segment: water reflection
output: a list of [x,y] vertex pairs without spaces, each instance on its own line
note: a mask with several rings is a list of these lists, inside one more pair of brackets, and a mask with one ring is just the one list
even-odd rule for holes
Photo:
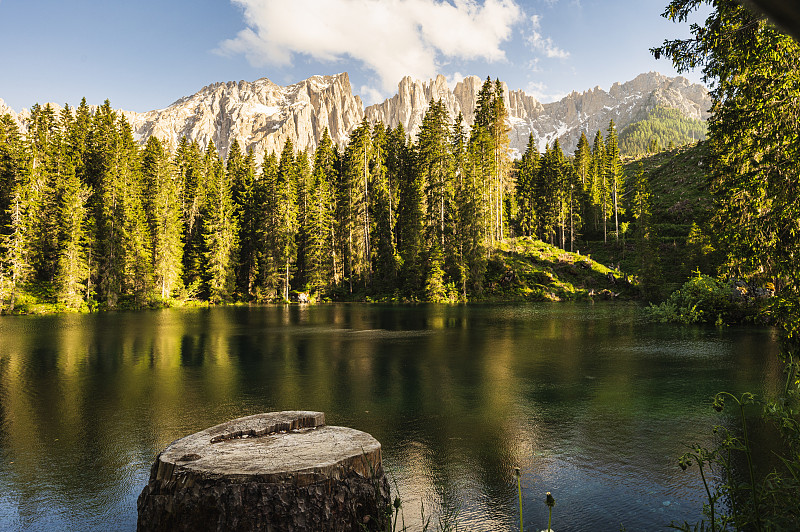
[[699,515],[701,487],[693,474],[681,472],[675,462],[687,443],[708,441],[707,429],[713,420],[708,398],[720,389],[771,391],[780,380],[776,341],[769,330],[689,329],[646,324],[633,306],[540,305],[484,307],[335,305],[331,306],[198,309],[79,316],[7,317],[0,320],[0,529],[134,529],[136,516],[135,500],[148,475],[153,456],[172,440],[227,419],[269,410],[308,409],[325,411],[329,422],[368,431],[383,443],[386,467],[405,501],[406,525],[420,524],[420,508],[457,516],[461,527],[471,530],[512,529],[517,522],[513,467],[523,470],[525,527],[546,524],[545,490],[556,495],[555,529],[651,529]]

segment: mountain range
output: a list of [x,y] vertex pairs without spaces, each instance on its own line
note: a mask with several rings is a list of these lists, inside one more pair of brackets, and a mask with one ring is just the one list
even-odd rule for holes
[[[280,152],[286,140],[292,140],[296,149],[315,149],[326,127],[335,143],[344,147],[351,131],[365,118],[372,123],[379,121],[393,128],[402,123],[408,134],[415,139],[430,99],[442,99],[452,118],[462,112],[466,126],[472,125],[477,96],[483,80],[475,76],[466,77],[451,88],[443,75],[424,82],[406,77],[399,82],[397,94],[381,103],[365,107],[360,97],[354,94],[347,73],[328,76],[314,76],[283,88],[266,78],[250,82],[243,81],[210,84],[191,96],[183,97],[164,109],[145,112],[120,111],[132,125],[136,139],[142,142],[154,134],[173,151],[183,135],[205,147],[211,140],[224,156],[235,138],[243,148],[253,149],[258,161],[267,152]],[[598,129],[605,130],[612,118],[619,132],[629,125],[645,119],[657,107],[675,108],[686,118],[706,120],[711,103],[707,89],[682,77],[672,78],[650,71],[624,83],[615,83],[607,92],[599,87],[581,93],[573,92],[558,101],[544,104],[522,90],[511,90],[503,83],[508,118],[510,146],[516,156],[524,151],[532,132],[540,151],[557,137],[565,153],[573,152],[582,131],[591,138]],[[30,113],[26,108],[17,114],[0,99],[0,115],[10,113],[24,129]]]

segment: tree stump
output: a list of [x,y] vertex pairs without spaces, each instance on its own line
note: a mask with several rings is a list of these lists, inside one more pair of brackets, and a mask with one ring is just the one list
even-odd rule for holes
[[138,531],[251,531],[339,531],[386,530],[389,487],[382,467],[380,443],[367,433],[348,428],[325,425],[323,412],[289,411],[254,415],[229,421],[175,441],[159,454],[152,467],[149,481],[138,498]]

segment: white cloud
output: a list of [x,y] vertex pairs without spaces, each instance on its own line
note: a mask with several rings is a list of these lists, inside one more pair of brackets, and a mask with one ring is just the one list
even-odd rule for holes
[[460,82],[464,80],[465,76],[460,72],[455,72],[451,75],[446,77],[448,86],[451,90],[455,89],[455,86]]
[[[552,8],[560,2],[560,0],[543,0],[545,4]],[[582,8],[581,0],[571,0],[569,5],[571,5],[578,8]]]
[[372,87],[366,85],[362,85],[360,89],[360,95],[366,106],[381,103],[385,100],[384,94],[380,91]]
[[253,66],[290,65],[295,54],[303,54],[322,61],[336,61],[349,58],[359,61],[378,75],[384,92],[393,92],[403,76],[408,75],[423,79],[433,77],[441,65],[449,59],[505,61],[505,53],[500,45],[511,37],[513,26],[520,20],[522,12],[514,0],[485,0],[482,4],[474,0],[324,0],[230,0],[243,9],[246,26],[236,37],[222,42],[217,51],[227,54],[244,54]]
[[537,72],[541,72],[542,70],[539,66],[540,59],[538,58],[533,58],[526,63],[526,69],[530,72],[536,73]]
[[561,100],[567,94],[554,93],[549,91],[547,85],[542,82],[538,82],[530,81],[526,87],[525,92],[535,97],[539,101],[543,103],[548,103]]
[[527,37],[527,41],[533,50],[543,53],[548,58],[566,59],[570,56],[569,52],[557,47],[549,37],[543,37],[539,30],[541,29],[540,15],[533,15],[530,17],[531,25],[530,35]]

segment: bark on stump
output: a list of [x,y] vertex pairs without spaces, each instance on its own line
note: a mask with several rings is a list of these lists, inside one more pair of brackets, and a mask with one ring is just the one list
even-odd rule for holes
[[201,530],[232,531],[256,530],[273,531],[339,531],[386,530],[389,487],[382,467],[380,443],[368,434],[349,428],[325,425],[323,412],[290,411],[260,414],[236,419],[177,440],[160,453],[151,469],[150,479],[138,499],[137,531],[197,531]]

